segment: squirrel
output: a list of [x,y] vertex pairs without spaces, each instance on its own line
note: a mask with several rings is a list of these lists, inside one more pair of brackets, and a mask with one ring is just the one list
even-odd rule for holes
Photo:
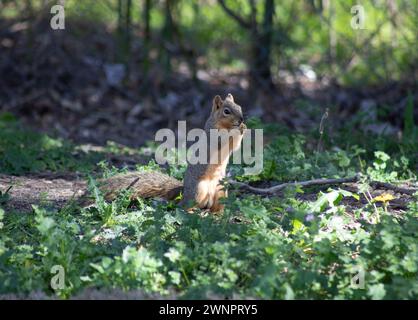
[[206,122],[204,129],[209,141],[211,129],[220,130],[225,129],[228,134],[228,140],[221,139],[220,145],[216,140],[216,151],[211,153],[209,149],[210,143],[208,143],[208,152],[209,158],[206,164],[188,164],[184,178],[184,183],[167,175],[156,171],[142,172],[133,172],[117,175],[101,181],[101,189],[104,193],[105,200],[113,200],[120,190],[127,189],[132,190],[131,199],[159,197],[168,200],[176,199],[183,191],[183,197],[180,203],[190,213],[196,208],[217,212],[224,210],[224,205],[220,203],[220,199],[227,197],[227,192],[220,183],[225,176],[229,158],[233,151],[239,149],[246,128],[241,107],[236,104],[232,95],[228,94],[224,100],[218,95],[214,97],[210,115]]

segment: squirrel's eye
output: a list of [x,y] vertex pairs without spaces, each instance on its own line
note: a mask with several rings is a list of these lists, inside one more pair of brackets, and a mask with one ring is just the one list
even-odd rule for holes
[[223,115],[227,115],[231,114],[231,111],[227,108],[225,108],[223,112],[225,114]]

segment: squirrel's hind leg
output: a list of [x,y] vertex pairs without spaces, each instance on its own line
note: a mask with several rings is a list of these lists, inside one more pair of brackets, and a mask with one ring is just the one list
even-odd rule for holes
[[183,197],[181,204],[185,209],[188,213],[192,213],[197,209],[203,209],[207,208],[207,205],[209,201],[209,198],[210,194],[209,194],[207,185],[206,181],[201,181],[196,185],[194,193],[190,192],[186,192],[191,190],[184,190],[186,191]]
[[214,196],[214,201],[212,206],[210,209],[211,212],[222,212],[224,209],[225,205],[219,202],[220,199],[228,197],[227,196],[227,192],[222,185],[218,185],[216,189],[216,192]]

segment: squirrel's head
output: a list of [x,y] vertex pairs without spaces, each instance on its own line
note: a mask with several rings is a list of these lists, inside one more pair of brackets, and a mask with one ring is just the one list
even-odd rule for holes
[[224,101],[219,95],[215,96],[213,100],[212,112],[211,114],[213,118],[218,129],[228,129],[238,128],[242,124],[244,120],[242,111],[241,106],[235,103],[232,95],[228,94]]

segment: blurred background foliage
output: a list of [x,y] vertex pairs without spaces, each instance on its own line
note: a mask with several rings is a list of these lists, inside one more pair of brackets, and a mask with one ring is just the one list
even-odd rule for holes
[[[414,0],[334,1],[326,0],[279,1],[269,0],[221,0],[105,0],[101,1],[87,0],[65,0],[66,17],[70,20],[84,20],[104,26],[121,38],[123,47],[140,46],[149,54],[169,55],[170,67],[176,68],[180,62],[197,64],[196,68],[224,68],[228,70],[241,71],[251,68],[252,51],[258,39],[268,32],[270,39],[258,41],[264,45],[264,50],[270,50],[270,68],[273,79],[280,82],[281,71],[296,72],[298,67],[305,64],[311,67],[320,78],[327,78],[346,84],[361,86],[402,79],[416,79],[417,60],[416,39],[418,32],[418,2]],[[8,18],[24,16],[28,19],[56,2],[45,0],[29,0],[23,1],[1,0],[1,17]],[[354,15],[350,9],[357,4],[363,5],[365,12],[364,29],[353,29],[350,23]],[[71,27],[67,25],[67,30],[71,32]],[[271,14],[271,22],[267,17]]]
[[[48,131],[52,128],[62,137],[104,144],[108,139],[136,147],[153,138],[155,128],[167,127],[174,128],[177,120],[187,119],[192,125],[201,125],[208,113],[199,111],[208,106],[214,94],[233,93],[248,115],[270,122],[279,123],[300,131],[317,127],[324,112],[329,109],[330,125],[339,130],[347,126],[376,134],[402,135],[404,129],[413,137],[418,114],[417,101],[418,52],[417,48],[418,20],[418,0],[371,0],[353,1],[309,0],[292,1],[258,0],[82,0],[0,0],[0,108],[26,120],[30,124]],[[66,30],[51,30],[51,7],[58,3],[65,4]],[[357,19],[356,4],[364,9],[364,25],[361,29],[352,28],[352,21]]]

